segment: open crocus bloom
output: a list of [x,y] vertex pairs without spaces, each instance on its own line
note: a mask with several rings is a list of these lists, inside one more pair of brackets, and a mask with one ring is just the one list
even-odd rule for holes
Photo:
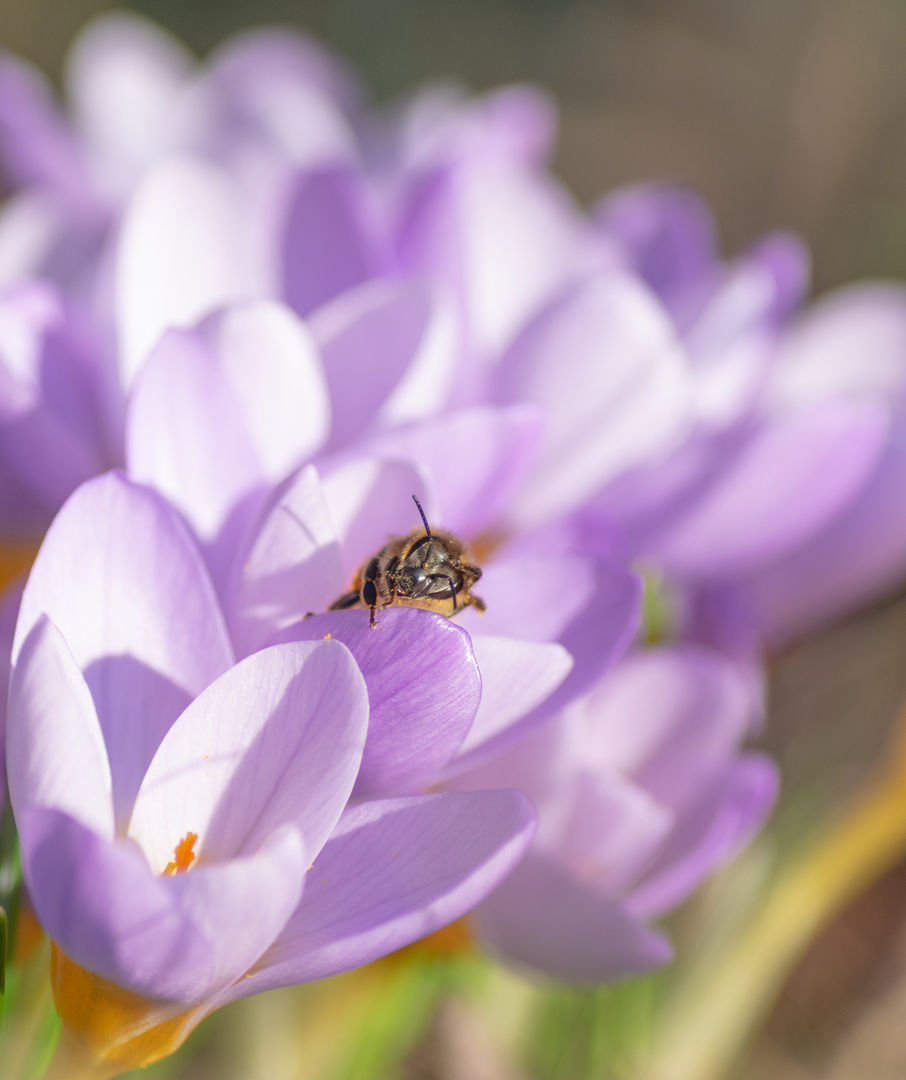
[[10,793],[21,838],[24,873],[36,914],[55,944],[54,985],[62,1020],[101,1058],[126,1068],[169,1053],[202,1017],[228,999],[356,967],[446,924],[483,897],[517,862],[534,832],[534,813],[525,796],[513,790],[400,798],[349,805],[368,735],[369,705],[365,679],[347,647],[333,640],[291,642],[260,650],[237,664],[205,566],[181,520],[159,496],[110,473],[78,488],[51,526],[24,593],[14,646],[7,735]]
[[777,791],[776,769],[765,756],[739,751],[751,718],[752,702],[747,683],[723,656],[693,645],[637,652],[619,663],[594,689],[520,744],[454,781],[458,788],[504,783],[517,785],[532,796],[539,808],[540,826],[533,848],[516,870],[475,912],[472,919],[482,940],[493,950],[509,958],[572,981],[601,981],[646,971],[665,963],[671,956],[668,940],[645,924],[674,908],[716,867],[736,853],[760,827]]

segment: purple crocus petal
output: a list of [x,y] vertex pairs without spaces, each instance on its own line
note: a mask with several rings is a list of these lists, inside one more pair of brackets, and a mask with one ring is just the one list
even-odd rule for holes
[[276,987],[319,978],[360,966],[433,932],[464,914],[511,872],[531,841],[537,818],[523,794],[512,790],[442,794],[364,803],[348,811],[310,870],[301,902],[277,941],[234,991],[235,998]]
[[336,296],[372,278],[390,271],[391,265],[387,242],[381,234],[376,207],[359,174],[343,165],[300,174],[290,195],[282,237],[282,287],[284,299],[300,314],[305,316]]
[[288,163],[305,169],[357,160],[357,145],[350,118],[362,96],[353,74],[321,44],[287,27],[248,31],[232,38],[213,52],[194,91],[207,115],[203,134],[206,147],[240,173],[246,172],[256,180],[272,175],[282,180]]
[[891,283],[856,284],[833,292],[812,306],[791,329],[780,344],[770,391],[774,403],[781,408],[801,408],[817,402],[845,399],[856,401],[881,398],[901,404],[906,402],[906,287]]
[[472,638],[472,646],[481,676],[481,702],[474,720],[451,768],[457,771],[467,766],[472,752],[481,753],[482,744],[498,737],[517,721],[540,705],[560,686],[573,667],[573,659],[563,647],[554,643],[532,642],[475,633]]
[[545,407],[545,436],[538,465],[510,513],[521,526],[536,525],[565,512],[592,495],[623,472],[667,450],[679,436],[686,421],[689,387],[684,358],[668,319],[653,295],[627,275],[609,274],[594,277],[571,292],[536,319],[501,361],[496,376],[494,395],[500,403],[524,399]]
[[41,616],[24,642],[10,683],[7,740],[10,795],[17,819],[25,808],[35,806],[62,811],[102,836],[112,839],[114,828],[111,773],[101,728],[88,686],[62,636],[46,616]]
[[348,581],[362,562],[376,553],[391,535],[404,535],[421,523],[412,496],[416,495],[420,500],[430,521],[435,520],[434,507],[419,470],[405,461],[382,460],[377,458],[362,458],[353,460],[325,474],[322,480],[322,488],[337,538],[340,543],[344,579]]
[[808,279],[808,252],[796,237],[778,234],[767,238],[726,270],[699,311],[685,329],[684,340],[692,361],[695,375],[696,412],[700,421],[712,428],[726,427],[750,413],[761,394],[775,359],[777,329],[780,323],[805,292]]
[[81,149],[58,109],[46,80],[34,67],[0,52],[0,173],[16,187],[37,187],[60,199],[72,209],[88,215],[99,211]]
[[340,818],[358,772],[368,724],[368,691],[349,650],[335,642],[292,642],[257,652],[234,666],[199,695],[172,726],[155,754],[136,798],[128,834],[141,845],[154,871],[161,874],[188,830],[200,837],[195,850],[201,864],[253,854],[270,834],[286,822],[295,825],[309,852],[318,851]]
[[796,236],[778,233],[769,236],[727,268],[696,316],[685,329],[684,339],[694,361],[700,365],[709,361],[718,366],[726,361],[721,359],[721,353],[733,349],[740,338],[773,330],[803,298],[808,284],[809,258],[807,249]]
[[539,409],[531,405],[516,405],[504,408],[479,407],[459,410],[423,424],[416,424],[369,440],[368,450],[382,457],[409,460],[429,479],[437,501],[438,516],[432,522],[465,537],[474,537],[498,518],[512,493],[521,486],[535,459],[541,435],[542,417]]
[[[542,824],[539,830],[538,847],[569,867],[578,880],[593,884],[610,895],[618,895],[651,864],[674,825],[674,815],[641,787],[616,775],[579,771],[570,784],[570,806],[567,814],[557,822],[556,807],[541,807]],[[550,834],[543,836],[545,824],[551,824]],[[545,816],[552,817],[553,821],[545,822]]]
[[711,214],[703,200],[692,190],[676,185],[651,183],[633,186],[616,191],[595,207],[594,214],[604,237],[618,248],[627,266],[641,276],[653,290],[668,303],[679,294],[702,281],[711,279],[718,254],[716,230]]
[[26,280],[47,271],[52,261],[62,234],[69,227],[62,210],[54,205],[52,197],[32,188],[25,188],[6,198],[0,206],[0,286],[4,287]]
[[543,165],[552,149],[557,127],[556,105],[552,98],[539,87],[528,84],[513,84],[469,100],[457,86],[442,83],[420,90],[407,106],[400,121],[404,166],[410,170],[470,158],[495,157],[528,167]]
[[697,499],[691,500],[659,534],[650,537],[646,551],[676,572],[701,578],[719,580],[755,570],[809,539],[856,495],[871,473],[883,451],[888,423],[887,413],[875,405],[827,405],[763,425],[725,461],[723,469],[715,473]]
[[370,628],[367,610],[319,614],[281,632],[275,640],[319,640],[326,638],[341,641],[349,648],[364,677],[370,705],[368,734],[354,796],[361,799],[401,791],[414,791],[434,781],[442,767],[456,754],[473,722],[483,696],[483,680],[467,634],[449,619],[426,611],[397,607],[379,612],[375,631]]
[[210,317],[201,324],[199,332],[212,348],[231,387],[243,405],[245,423],[251,434],[264,477],[271,483],[277,483],[322,445],[330,427],[330,401],[327,383],[316,344],[306,325],[287,307],[274,301],[260,301],[229,308]]
[[224,864],[198,867],[189,873],[166,878],[154,876],[136,845],[109,842],[59,811],[30,808],[17,820],[22,844],[23,868],[31,899],[42,926],[68,957],[83,967],[149,999],[168,1000],[190,1005],[239,978],[275,937],[298,902],[307,859],[297,832],[289,825],[270,837],[256,854]]
[[264,510],[249,547],[241,550],[235,563],[229,590],[228,618],[237,655],[244,656],[260,647],[276,632],[298,621],[308,613],[325,610],[343,591],[345,584],[339,550],[317,472],[313,466],[305,466],[286,484],[280,487]]
[[7,586],[0,594],[0,800],[5,801],[7,772],[6,765],[6,722],[8,693],[11,673],[11,656],[14,633],[24,585],[24,577],[20,577]]
[[805,544],[739,582],[748,613],[774,647],[779,647],[805,632],[883,594],[906,575],[906,423],[897,420],[890,441],[869,481],[839,516]]
[[343,60],[316,40],[288,27],[253,29],[229,39],[212,53],[209,62],[210,77],[235,101],[266,120],[269,113],[282,117],[281,103],[291,99],[305,87],[311,87],[349,112],[355,110],[361,102],[362,93],[357,76]]
[[668,841],[643,879],[626,899],[626,908],[639,918],[654,918],[673,908],[694,890],[706,876],[741,850],[762,825],[775,800],[778,786],[778,776],[775,764],[763,755],[748,754],[729,765],[721,776],[703,790],[700,796],[680,818]]
[[452,327],[437,298],[425,285],[379,280],[349,291],[312,315],[311,326],[322,353],[333,411],[330,447],[341,446],[365,434],[376,419],[383,424],[403,423],[436,412],[446,403],[456,371],[457,356],[453,348]]
[[154,493],[129,482],[121,474],[111,473],[86,483],[75,492],[57,515],[37,556],[23,596],[13,653],[14,664],[25,638],[42,613],[46,613],[62,633],[91,690],[105,738],[113,776],[114,801],[118,823],[127,819],[136,791],[162,737],[192,698],[230,666],[233,659],[224,621],[203,562],[183,522],[168,504]]
[[532,851],[506,880],[476,909],[471,919],[485,945],[505,958],[539,968],[556,977],[575,982],[599,982],[643,973],[660,967],[673,957],[666,938],[647,929],[615,900],[572,876],[565,867]]
[[472,111],[478,112],[482,135],[489,151],[526,167],[543,165],[551,153],[556,136],[557,110],[554,99],[540,87],[529,84],[514,84],[485,94],[476,101]]
[[584,738],[588,756],[598,767],[630,776],[668,806],[681,807],[696,796],[703,781],[717,766],[721,768],[748,729],[754,706],[749,687],[732,663],[714,651],[690,645],[640,651],[624,659],[593,693],[589,703],[591,721]]
[[226,378],[216,357],[196,331],[169,330],[151,354],[136,379],[130,399],[126,436],[126,457],[130,476],[159,490],[185,515],[200,539],[209,542],[215,539],[242,494],[255,490],[263,481],[252,436],[244,422],[243,407]]
[[445,282],[458,293],[476,349],[482,355],[493,356],[506,347],[528,318],[557,291],[592,265],[596,256],[585,225],[565,191],[549,179],[503,158],[481,155],[417,175],[404,197],[399,236],[400,263],[404,270]]
[[66,61],[65,82],[76,125],[90,153],[94,173],[109,196],[122,196],[141,173],[160,155],[177,147],[185,119],[180,101],[195,63],[189,51],[173,36],[154,23],[134,13],[124,11],[105,14],[89,23],[76,39]]
[[[637,628],[640,609],[641,580],[614,561],[559,555],[502,555],[486,565],[479,592],[487,604],[487,612],[480,616],[470,607],[458,617],[460,625],[476,636],[491,634],[534,641],[557,641],[573,656],[574,666],[559,687],[538,707],[522,719],[521,725],[532,726],[588,689],[627,648]],[[546,602],[539,605],[535,586],[544,583]],[[497,748],[497,739],[485,742],[482,754]],[[517,729],[512,726],[500,736],[508,743]]]
[[98,398],[100,369],[96,359],[88,354],[56,291],[44,282],[26,282],[0,295],[0,460],[9,472],[54,511],[79,483],[103,470],[108,465],[100,404]]
[[[309,338],[288,312],[276,305],[261,303],[231,311],[194,331],[169,331],[147,361],[133,388],[127,426],[127,459],[131,475],[161,491],[188,518],[200,540],[214,542],[233,513],[267,486],[281,480],[319,441],[325,429],[326,412],[320,375]],[[255,344],[265,352],[252,356]]]
[[802,239],[793,233],[777,232],[763,237],[745,255],[745,260],[760,266],[763,272],[767,273],[773,282],[773,300],[765,313],[767,317],[776,322],[783,320],[798,307],[808,292],[811,264],[810,253]]
[[188,156],[168,159],[151,169],[143,178],[126,207],[118,241],[115,286],[122,382],[128,388],[149,352],[167,327],[192,325],[217,308],[263,291],[262,273],[244,232],[250,218],[230,177],[214,165]]

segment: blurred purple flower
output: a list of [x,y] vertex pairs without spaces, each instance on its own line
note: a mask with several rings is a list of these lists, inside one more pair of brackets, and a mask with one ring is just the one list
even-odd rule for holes
[[495,953],[573,981],[603,981],[645,971],[664,964],[672,954],[665,937],[645,925],[671,911],[717,867],[734,855],[761,826],[777,791],[776,769],[767,758],[738,750],[753,716],[750,689],[731,664],[717,653],[691,645],[637,652],[620,663],[586,695],[573,702],[552,721],[514,748],[455,780],[454,786],[467,789],[500,784],[517,786],[531,796],[539,809],[540,828],[530,853],[500,887],[476,909],[471,919],[479,936]]
[[[519,859],[534,831],[534,813],[524,796],[514,791],[430,795],[348,804],[365,754],[404,770],[409,749],[395,740],[393,708],[410,706],[405,669],[373,661],[365,679],[348,649],[327,636],[265,648],[235,664],[225,622],[200,556],[178,516],[155,494],[111,473],[78,488],[50,528],[24,592],[14,646],[7,737],[10,788],[29,894],[41,923],[68,961],[149,1001],[146,1027],[187,1012],[172,1049],[207,1012],[236,997],[349,969],[391,951],[458,917],[497,884]],[[466,711],[477,704],[477,675],[466,636],[430,614],[418,633],[429,658],[442,651],[435,638],[459,634],[458,649],[443,654],[446,679],[421,679],[418,694],[433,717],[433,737],[449,740],[443,725],[458,726],[461,710],[445,708],[462,684]],[[68,998],[65,964],[58,972],[57,999],[64,1020],[85,1004]],[[384,714],[383,723],[369,727],[369,698],[373,692]]]
[[669,460],[628,475],[602,496],[590,516],[627,551],[645,557],[690,586],[688,625],[726,643],[741,619],[775,645],[883,592],[906,574],[906,516],[899,512],[906,478],[902,453],[903,387],[906,374],[906,290],[895,284],[867,284],[840,289],[801,314],[795,312],[807,286],[807,257],[794,237],[771,236],[731,263],[719,262],[713,222],[701,201],[683,189],[652,184],[616,193],[598,207],[599,228],[613,258],[641,275],[663,300],[688,353],[695,402],[694,423]]

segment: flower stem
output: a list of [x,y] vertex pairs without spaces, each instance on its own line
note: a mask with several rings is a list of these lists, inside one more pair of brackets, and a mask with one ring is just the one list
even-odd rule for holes
[[777,878],[758,912],[736,942],[684,983],[681,998],[664,1020],[647,1075],[652,1080],[715,1080],[723,1075],[772,1004],[785,979],[817,933],[854,898],[906,856],[906,704],[899,714],[894,740],[882,771],[848,807],[823,827],[807,852]]

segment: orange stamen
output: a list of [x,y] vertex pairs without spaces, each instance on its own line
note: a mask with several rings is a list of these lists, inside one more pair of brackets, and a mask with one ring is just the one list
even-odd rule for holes
[[195,859],[194,846],[199,837],[196,833],[188,832],[183,839],[179,841],[174,850],[175,861],[169,862],[163,872],[163,876],[168,876],[185,873]]

